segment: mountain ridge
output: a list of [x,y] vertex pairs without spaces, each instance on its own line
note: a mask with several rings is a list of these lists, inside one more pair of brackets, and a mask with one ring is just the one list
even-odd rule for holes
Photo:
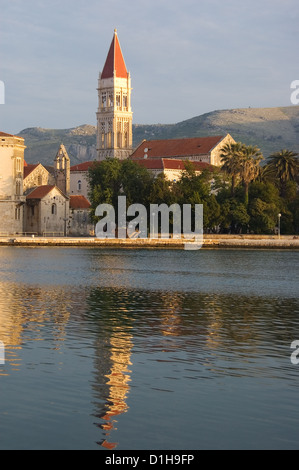
[[[236,141],[240,141],[248,145],[257,145],[261,150],[266,158],[272,153],[285,148],[299,153],[299,106],[291,106],[287,107],[265,108],[241,108],[221,110],[217,110],[182,121],[175,124],[133,124],[133,148],[145,139],[150,140],[199,137],[230,134]],[[75,165],[84,161],[94,160],[97,156],[96,147],[96,126],[84,124],[76,127],[63,129],[45,129],[38,127],[24,129],[18,135],[25,138],[25,160],[30,163],[40,163],[48,165],[52,164],[61,142],[65,145],[71,159],[71,165]]]

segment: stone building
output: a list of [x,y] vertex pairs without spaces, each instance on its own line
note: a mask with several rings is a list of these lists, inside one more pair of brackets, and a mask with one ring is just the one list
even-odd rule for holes
[[[145,168],[149,171],[156,177],[160,174],[164,175],[166,180],[171,181],[177,181],[181,179],[182,175],[185,170],[185,165],[186,161],[177,159],[159,158],[155,158],[151,159],[135,159],[136,163]],[[203,162],[194,161],[192,162],[194,170],[197,175],[202,173],[204,170],[208,170],[212,172],[215,167],[207,163]]]
[[24,232],[28,234],[34,234],[44,236],[64,236],[68,235],[69,223],[69,203],[70,181],[70,160],[65,147],[61,145],[54,160],[54,167],[44,167],[41,163],[33,165],[24,163],[24,179],[23,183],[24,193],[26,197],[26,203],[24,207]]
[[70,192],[70,159],[66,150],[63,144],[61,144],[54,161],[54,171],[55,183],[60,190],[66,195],[69,196]]
[[70,195],[70,204],[69,227],[69,235],[78,237],[87,236],[94,236],[94,225],[90,219],[90,210],[91,206],[90,202],[86,199],[84,195]]
[[70,195],[77,195],[84,196],[89,201],[89,189],[87,176],[89,168],[95,163],[93,161],[84,162],[70,167]]
[[98,100],[97,123],[97,146],[98,160],[100,161],[110,157],[114,158],[125,159],[129,157],[132,152],[132,121],[131,98],[131,79],[130,74],[127,70],[119,42],[116,29],[114,35],[107,57],[104,67],[98,81]]
[[23,233],[23,209],[26,199],[23,193],[23,181],[24,153],[25,147],[23,138],[2,132],[0,132],[0,233],[4,234],[19,233]]
[[31,189],[26,197],[26,201],[24,217],[25,227],[25,232],[29,234],[36,234],[40,236],[66,236],[68,233],[69,209],[69,199],[56,185],[45,185]]
[[54,168],[48,169],[41,164],[40,163],[36,164],[27,164],[25,161],[24,166],[24,171],[23,190],[25,194],[29,189],[35,188],[39,186],[50,185],[55,185]]
[[41,164],[27,164],[24,159],[25,144],[23,138],[2,132],[0,132],[0,234],[5,235],[31,234],[40,235],[54,234],[67,235],[70,226],[69,211],[70,171],[70,161],[65,148],[61,145],[55,158],[53,167],[46,167]]
[[131,158],[137,161],[141,159],[160,159],[165,158],[170,159],[189,160],[195,162],[202,162],[217,166],[221,166],[221,161],[220,156],[222,147],[227,144],[235,143],[235,140],[228,134],[224,136],[214,136],[176,139],[144,141],[132,152]]

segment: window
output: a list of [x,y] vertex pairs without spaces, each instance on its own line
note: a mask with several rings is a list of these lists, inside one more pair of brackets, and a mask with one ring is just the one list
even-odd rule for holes
[[53,204],[52,205],[51,211],[52,215],[56,215],[57,213],[57,207],[55,203]]
[[42,175],[39,175],[38,178],[38,186],[41,186],[42,184]]
[[19,158],[17,158],[16,166],[17,168],[17,172],[21,172],[22,171],[21,166],[21,159]]
[[81,191],[82,189],[82,181],[80,180],[78,180],[78,191]]
[[20,181],[17,181],[16,184],[16,195],[19,196],[21,195],[21,185]]
[[112,148],[112,130],[113,128],[112,123],[110,120],[108,123],[108,127],[107,142],[107,146],[108,148]]
[[20,214],[21,212],[19,207],[18,206],[15,210],[15,220],[20,220]]
[[121,132],[118,132],[117,135],[117,146],[118,148],[122,148],[122,136]]
[[125,122],[124,129],[124,146],[126,149],[129,145],[129,123],[127,122]]
[[121,126],[121,122],[118,122],[117,125],[117,147],[120,148],[122,147],[122,137]]
[[108,107],[113,107],[113,100],[114,96],[113,98],[113,93],[111,92],[109,92],[108,97]]
[[101,134],[100,135],[100,147],[103,148],[105,147],[105,122],[101,122],[100,125]]

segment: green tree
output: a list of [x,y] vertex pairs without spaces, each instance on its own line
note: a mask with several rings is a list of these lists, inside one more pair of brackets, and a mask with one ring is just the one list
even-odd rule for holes
[[88,177],[90,191],[89,195],[92,207],[92,214],[93,218],[97,206],[104,203],[111,204],[114,208],[117,217],[118,200],[118,196],[122,195],[127,197],[127,207],[134,203],[139,203],[146,206],[148,205],[154,179],[152,175],[145,168],[130,160],[122,160],[112,158],[94,164],[89,170]]
[[152,174],[145,168],[141,166],[136,162],[129,159],[126,159],[121,162],[120,178],[121,182],[121,188],[122,192],[127,198],[127,206],[136,203],[142,204],[147,207],[149,203],[150,194],[152,193],[152,189],[154,178]]
[[265,172],[268,177],[272,177],[276,178],[279,182],[280,194],[284,197],[286,190],[286,186],[288,181],[298,181],[299,175],[299,161],[298,154],[292,151],[285,149],[270,155],[267,161]]
[[229,198],[222,203],[221,208],[220,227],[220,231],[226,233],[238,233],[247,232],[250,217],[244,204],[244,203],[238,201],[237,198]]
[[94,213],[97,206],[104,203],[110,204],[114,207],[117,207],[118,200],[118,196],[120,193],[122,184],[121,177],[121,160],[111,158],[100,162],[95,162],[89,170],[87,178],[89,185],[89,197],[91,204],[91,209],[93,220],[94,218]]
[[240,157],[241,157],[244,145],[240,142],[235,143],[230,143],[225,145],[221,150],[220,156],[222,165],[221,170],[231,178],[231,193],[232,197],[234,197],[236,184],[241,171],[240,162]]
[[247,146],[243,145],[240,156],[240,174],[244,187],[244,202],[246,207],[248,206],[249,184],[256,179],[260,172],[260,163],[263,158],[259,148],[255,146]]

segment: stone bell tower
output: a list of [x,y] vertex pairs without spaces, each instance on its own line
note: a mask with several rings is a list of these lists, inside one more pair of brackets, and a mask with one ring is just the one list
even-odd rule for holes
[[131,98],[131,81],[130,74],[127,70],[117,35],[117,30],[115,30],[113,39],[108,54],[103,70],[99,77],[98,84],[98,97],[97,126],[97,153],[99,161],[109,158],[113,158],[126,159],[132,154],[132,121]]
[[70,159],[64,145],[61,144],[54,161],[54,168],[55,182],[57,187],[68,197],[70,193]]

